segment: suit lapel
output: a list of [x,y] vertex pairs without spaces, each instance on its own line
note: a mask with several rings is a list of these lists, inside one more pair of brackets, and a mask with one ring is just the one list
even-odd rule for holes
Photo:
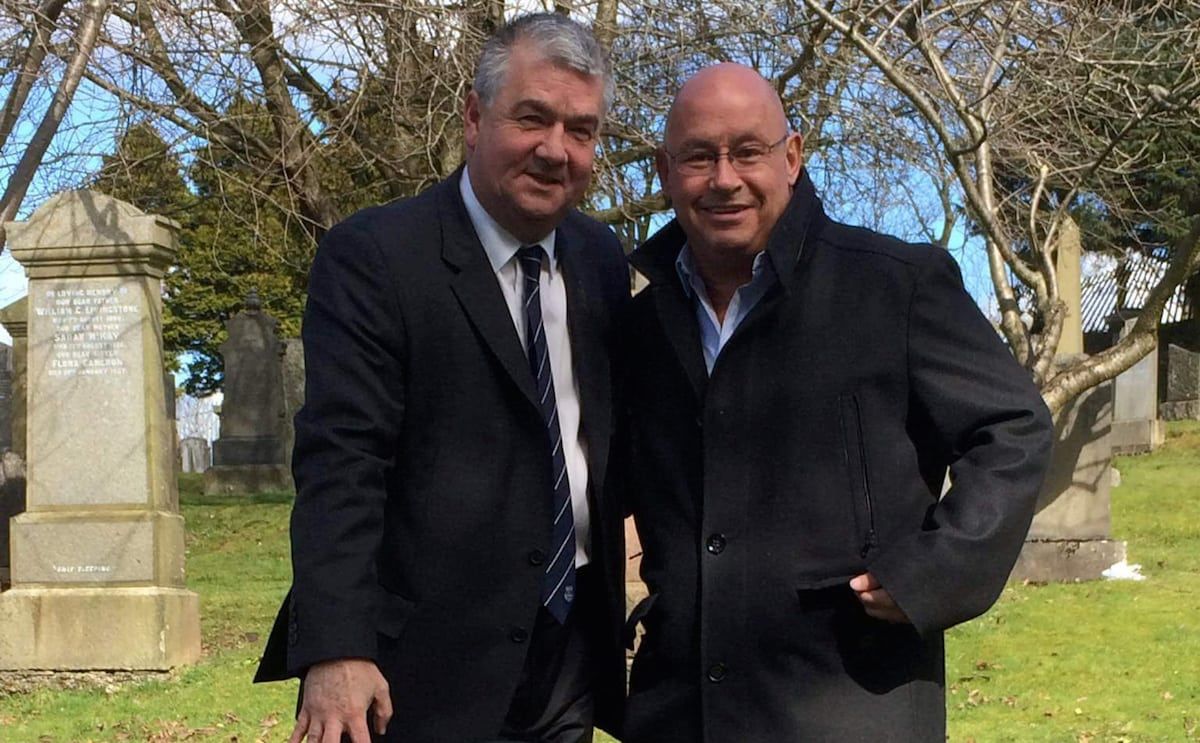
[[591,489],[598,499],[602,492],[611,431],[612,397],[609,353],[599,331],[608,320],[602,316],[607,310],[600,285],[598,272],[586,252],[588,247],[563,223],[556,232],[556,251],[561,268],[566,292],[568,325],[574,374],[578,382],[582,426],[585,430]]
[[442,215],[443,259],[458,271],[451,281],[451,288],[470,321],[488,348],[530,403],[537,407],[534,379],[495,274],[471,223],[458,191],[462,170],[444,183],[438,200]]

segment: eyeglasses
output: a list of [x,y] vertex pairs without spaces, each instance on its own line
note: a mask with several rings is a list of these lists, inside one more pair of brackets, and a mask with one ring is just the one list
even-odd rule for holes
[[764,163],[773,151],[787,140],[790,135],[786,134],[772,145],[759,142],[747,142],[723,151],[702,146],[690,147],[675,153],[666,153],[681,173],[688,175],[707,175],[715,171],[718,161],[727,157],[732,168],[740,172],[750,170]]

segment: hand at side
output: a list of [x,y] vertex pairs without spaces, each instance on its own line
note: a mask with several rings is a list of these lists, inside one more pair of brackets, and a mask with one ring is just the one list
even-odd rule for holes
[[302,706],[294,729],[288,743],[300,743],[307,738],[308,743],[341,743],[344,734],[354,743],[370,743],[370,732],[367,728],[367,711],[372,709],[375,732],[383,735],[393,713],[388,684],[372,661],[363,659],[339,659],[320,663],[310,667],[305,677]]

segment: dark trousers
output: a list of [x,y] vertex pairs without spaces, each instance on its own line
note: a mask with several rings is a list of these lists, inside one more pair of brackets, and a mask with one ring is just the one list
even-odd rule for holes
[[594,625],[600,617],[599,589],[592,577],[592,568],[585,566],[576,572],[576,599],[566,624],[561,624],[543,608],[539,609],[524,668],[498,740],[534,743],[591,743],[593,736],[594,700],[592,695]]

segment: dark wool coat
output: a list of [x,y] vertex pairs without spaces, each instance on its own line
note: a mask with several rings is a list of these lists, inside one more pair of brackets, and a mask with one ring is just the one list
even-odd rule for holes
[[[692,302],[685,296],[673,263],[686,238],[673,221],[634,254],[633,263],[651,282],[635,299],[623,332],[628,342],[628,487],[643,551],[641,572],[651,594],[632,614],[646,629],[632,668],[625,743],[787,743],[793,741],[943,741],[945,728],[942,630],[985,612],[1003,588],[1028,528],[1052,444],[1052,421],[1036,389],[964,290],[956,264],[944,250],[906,243],[827,219],[806,175],[802,175],[766,249],[778,281],[735,331],[707,377]],[[911,627],[868,618],[847,584],[852,576],[870,570],[912,620]],[[947,467],[954,487],[938,503]]]
[[[463,743],[496,737],[521,674],[538,607],[544,558],[552,548],[551,458],[529,365],[495,275],[471,224],[459,191],[461,172],[414,198],[362,211],[329,231],[314,260],[303,327],[306,363],[306,402],[297,419],[293,468],[298,491],[291,524],[294,582],[263,659],[259,681],[298,675],[318,661],[346,657],[373,658],[389,682],[395,712],[387,739],[409,743]],[[619,633],[623,619],[623,515],[619,503],[603,497],[612,426],[612,377],[609,361],[616,315],[629,299],[627,266],[611,229],[572,211],[555,234],[565,280],[569,327],[589,469],[593,565],[605,590],[602,612],[589,618],[600,649],[594,664],[598,724],[619,730],[625,673]]]

